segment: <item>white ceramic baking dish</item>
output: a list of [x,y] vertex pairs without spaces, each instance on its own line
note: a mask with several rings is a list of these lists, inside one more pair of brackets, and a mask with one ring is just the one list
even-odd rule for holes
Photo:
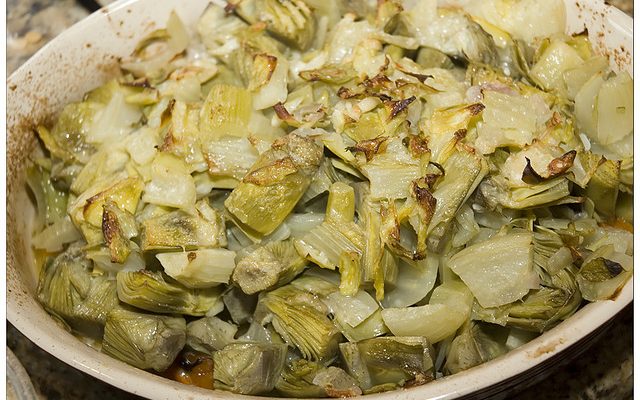
[[[24,162],[35,145],[34,126],[48,120],[68,102],[79,99],[83,93],[105,81],[116,71],[118,58],[129,54],[142,36],[166,22],[170,12],[175,9],[186,24],[193,24],[207,5],[208,0],[121,0],[95,13],[57,37],[8,78],[7,115],[7,312],[9,321],[36,344],[56,357],[78,369],[124,390],[152,399],[266,399],[262,397],[242,396],[227,392],[205,390],[171,381],[135,368],[92,349],[58,326],[35,300],[36,270],[30,250],[30,222],[35,211],[26,194],[23,173]],[[546,370],[559,359],[573,357],[595,339],[610,319],[633,300],[632,284],[630,280],[615,300],[589,304],[569,319],[531,342],[497,359],[461,373],[415,388],[367,396],[379,400],[481,398],[497,394],[504,398],[518,385],[529,384],[543,377]],[[605,5],[602,1],[566,1],[568,33],[582,32],[586,27],[599,52],[608,55],[614,69],[632,71],[632,19],[618,10]]]

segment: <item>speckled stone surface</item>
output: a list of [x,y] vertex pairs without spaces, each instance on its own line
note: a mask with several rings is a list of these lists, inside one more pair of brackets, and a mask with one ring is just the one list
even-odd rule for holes
[[[555,369],[545,380],[530,387],[523,387],[520,392],[511,396],[520,400],[624,400],[633,398],[633,309],[630,305],[619,315],[596,343],[575,360],[557,364]],[[7,0],[7,70],[9,74],[23,63],[36,51],[66,28],[89,14],[79,1],[71,0]],[[139,399],[137,397],[122,391],[76,370],[46,353],[31,342],[7,322],[7,344],[20,360],[31,377],[40,399],[82,400],[87,399]],[[607,1],[633,16],[633,2],[629,0],[613,0]],[[105,4],[110,0],[103,0],[99,2]]]

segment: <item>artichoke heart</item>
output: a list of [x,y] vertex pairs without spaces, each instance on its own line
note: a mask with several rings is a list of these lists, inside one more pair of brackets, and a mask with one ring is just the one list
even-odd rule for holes
[[342,360],[349,374],[357,380],[360,386],[365,392],[376,392],[375,386],[391,385],[397,387],[402,387],[408,385],[419,385],[424,384],[435,379],[435,373],[432,347],[424,337],[401,337],[382,337],[369,339],[355,343],[340,343],[340,351]]
[[190,289],[179,284],[166,281],[161,273],[144,270],[134,272],[122,271],[117,274],[117,288],[118,296],[122,302],[144,310],[160,313],[173,313],[197,316],[202,316],[209,313],[214,314],[222,310],[222,290],[218,288],[202,289]]
[[233,273],[233,281],[238,284],[246,294],[252,294],[286,284],[292,280],[303,271],[306,265],[306,261],[297,252],[292,241],[287,240],[283,241],[271,242],[258,248],[240,260],[237,265]]
[[185,336],[186,324],[184,319],[180,317],[171,317],[142,313],[121,309],[116,309],[109,313],[107,317],[102,347],[104,353],[139,368],[163,371],[167,369],[185,345]]
[[166,249],[193,249],[199,247],[214,247],[225,246],[227,242],[224,221],[221,213],[216,209],[210,207],[206,200],[202,200],[196,204],[196,215],[180,210],[174,211],[167,214],[145,220],[142,224],[141,250]]
[[244,394],[264,394],[270,392],[274,387],[284,365],[287,351],[287,346],[283,344],[245,343],[233,343],[214,353],[214,387]]
[[115,282],[102,276],[92,276],[90,270],[92,263],[87,258],[82,246],[71,244],[67,250],[45,264],[40,274],[37,291],[38,300],[48,311],[66,320],[74,328],[91,333],[104,324],[108,312],[118,305]]
[[314,295],[288,285],[270,292],[260,300],[260,304],[273,314],[272,323],[275,329],[287,343],[296,347],[307,360],[324,362],[330,360],[337,354],[340,333],[328,317],[328,311],[325,305]]
[[322,160],[322,151],[320,146],[312,139],[292,134],[276,140],[268,150],[262,154],[242,181],[231,193],[225,202],[226,208],[242,226],[255,232],[259,235],[266,235],[272,232],[280,225],[293,209],[311,183],[312,178],[318,169]]
[[362,394],[362,391],[358,385],[357,381],[340,368],[332,366],[327,368],[322,367],[322,365],[303,359],[299,359],[287,364],[281,374],[280,378],[276,384],[276,390],[285,396],[290,397],[304,398],[317,397],[351,397]]
[[313,41],[316,29],[316,22],[312,8],[304,0],[240,0],[235,7],[235,11],[243,18],[251,23],[262,22],[266,23],[267,29],[272,35],[282,41],[286,44],[301,50],[305,50],[310,46]]

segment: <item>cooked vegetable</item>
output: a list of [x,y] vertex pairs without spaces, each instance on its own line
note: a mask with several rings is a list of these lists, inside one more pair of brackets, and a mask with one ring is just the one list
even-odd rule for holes
[[362,391],[355,380],[342,369],[333,366],[325,368],[316,363],[301,359],[289,363],[282,372],[281,376],[276,385],[277,391],[287,397],[297,397],[301,398],[312,397],[350,397],[362,394]]
[[274,231],[294,208],[311,182],[311,178],[319,167],[322,157],[321,148],[311,139],[291,134],[274,142],[269,150],[262,154],[242,181],[231,193],[225,202],[226,208],[238,221],[242,226],[261,235],[265,235]]
[[225,246],[227,241],[224,221],[219,211],[209,206],[208,202],[202,200],[195,205],[195,213],[190,213],[179,210],[146,219],[142,222],[141,245],[142,250],[163,249],[194,249],[200,247],[214,247]]
[[180,317],[170,317],[129,311],[124,309],[115,309],[107,315],[102,347],[102,351],[107,354],[139,368],[163,371],[167,369],[185,344],[185,331],[186,327],[185,320]]
[[214,315],[221,310],[221,291],[216,288],[206,289],[190,289],[176,283],[166,281],[161,273],[156,273],[146,270],[134,272],[121,271],[117,275],[117,289],[120,300],[133,306],[149,311],[160,313],[175,313],[188,315],[201,316],[206,314]]
[[480,365],[524,344],[572,316],[586,301],[615,300],[633,275],[633,81],[628,73],[612,71],[610,60],[593,50],[587,33],[565,36],[565,5],[561,0],[458,1],[448,5],[435,1],[216,0],[207,6],[191,33],[174,12],[165,26],[150,32],[121,65],[122,73],[63,108],[55,124],[34,128],[42,145],[31,154],[26,180],[37,209],[31,243],[41,267],[37,294],[43,307],[75,333],[90,336],[109,355],[182,383],[252,395],[302,397],[347,397],[415,386]]
[[282,344],[240,343],[233,343],[214,353],[214,370],[213,374],[214,380],[214,387],[244,394],[265,394],[273,389],[279,377],[285,362],[287,346]]
[[332,359],[337,353],[340,334],[328,317],[329,312],[326,306],[314,295],[288,285],[270,292],[261,300],[261,304],[273,315],[272,323],[275,329],[287,343],[298,348],[304,357],[313,361],[325,362]]
[[362,389],[369,393],[377,391],[380,387],[399,387],[421,385],[434,379],[434,368],[433,351],[428,341],[422,337],[399,337],[385,337],[369,339],[356,343],[344,343],[340,345],[341,357],[350,375],[355,378]]
[[37,289],[38,300],[50,312],[65,320],[74,328],[89,334],[101,329],[105,322],[107,314],[118,305],[115,283],[102,276],[91,276],[91,261],[87,259],[81,246],[71,245],[67,250],[45,264],[41,273]]
[[493,307],[513,302],[522,298],[530,289],[538,287],[538,279],[532,268],[533,258],[532,235],[527,233],[513,233],[502,236],[496,236],[488,240],[468,247],[453,256],[448,262],[449,267],[464,281],[483,307]]
[[251,294],[283,285],[289,282],[302,272],[306,265],[306,261],[298,254],[292,242],[288,240],[271,242],[259,247],[255,250],[241,259],[238,263],[233,273],[233,279],[242,289],[246,294]]
[[205,317],[188,323],[186,329],[186,344],[190,347],[194,349],[205,353],[212,354],[216,351],[220,350],[229,344],[235,341],[235,336],[239,327],[224,321],[216,317]]

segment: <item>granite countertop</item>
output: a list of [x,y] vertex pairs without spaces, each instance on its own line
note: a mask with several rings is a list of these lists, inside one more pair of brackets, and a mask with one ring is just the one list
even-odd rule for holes
[[[633,392],[633,308],[631,304],[617,316],[598,341],[575,360],[559,363],[549,377],[531,387],[523,387],[520,392],[512,396],[521,400],[568,399],[584,400],[631,399]],[[86,16],[98,3],[88,0],[7,0],[7,74],[11,73],[47,42],[68,27]],[[74,369],[40,349],[7,322],[7,345],[24,365],[41,399],[65,399],[69,400],[84,399],[138,399],[139,397],[129,394]],[[633,0],[610,0],[609,3],[633,15]],[[110,0],[101,0],[102,4],[110,3]]]

